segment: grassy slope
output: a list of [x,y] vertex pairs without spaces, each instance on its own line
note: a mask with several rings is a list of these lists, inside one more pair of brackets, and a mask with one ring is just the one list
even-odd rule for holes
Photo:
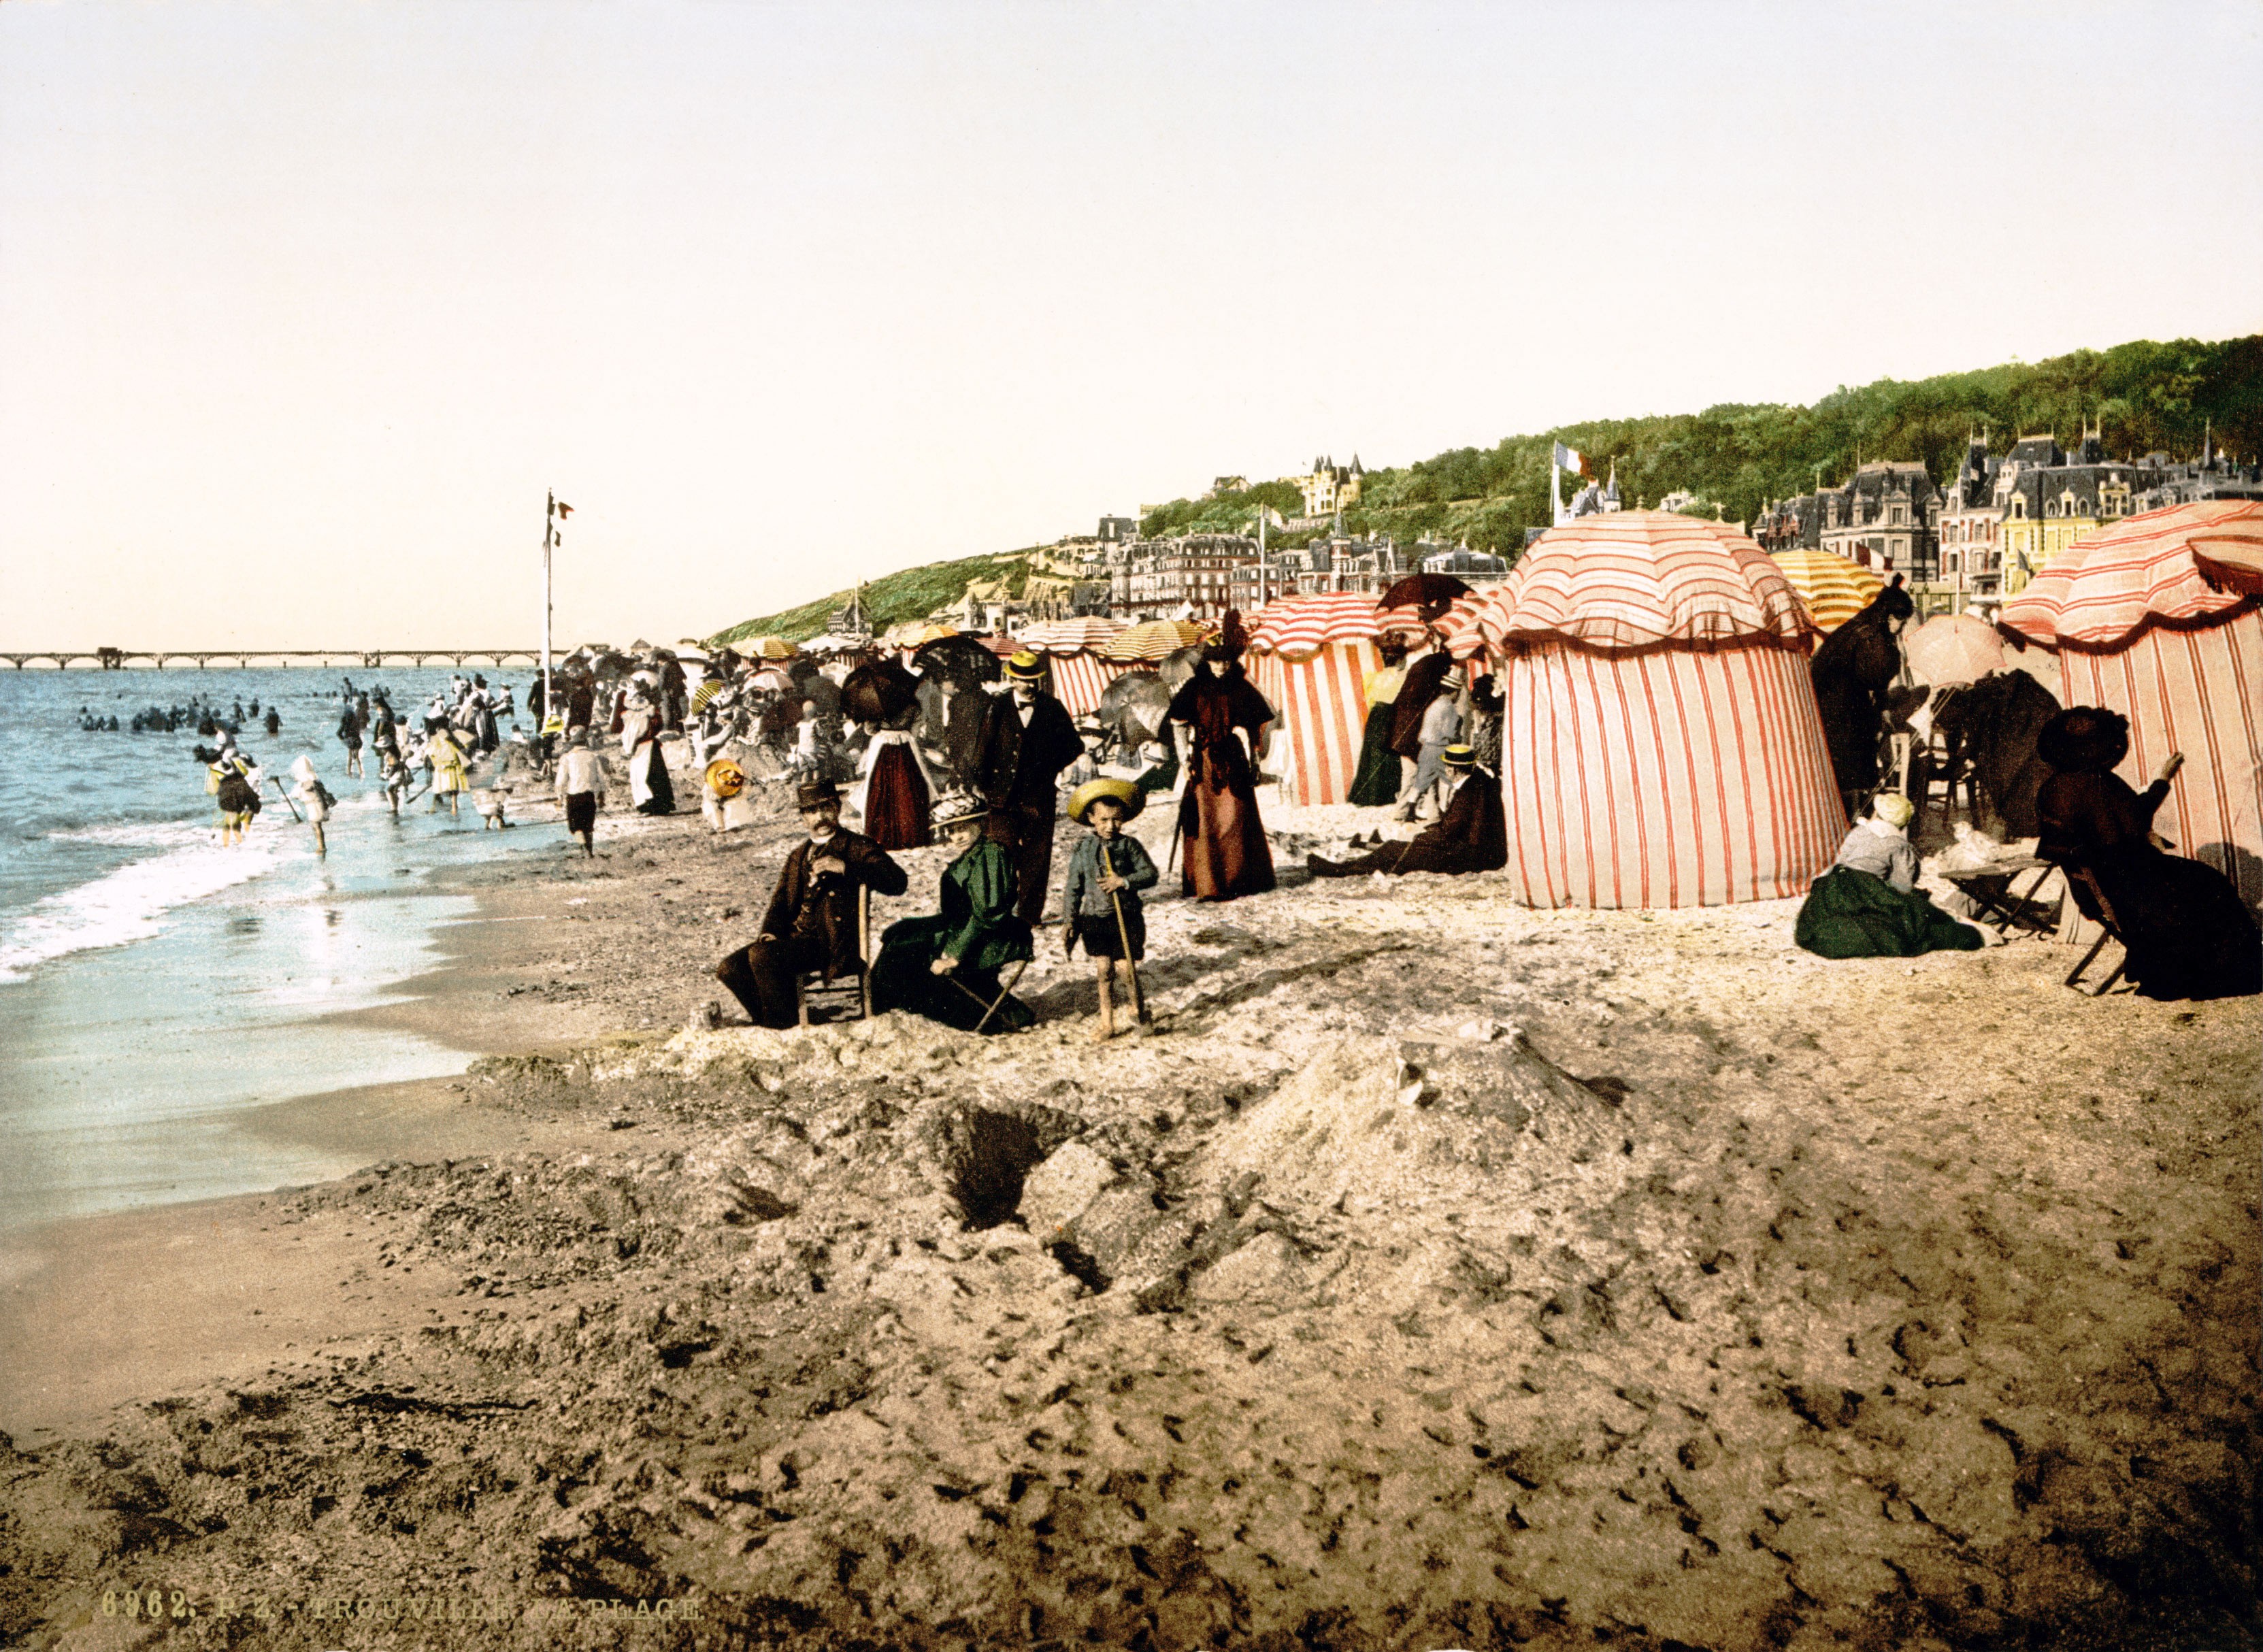
[[[2161,448],[2188,456],[2210,431],[2218,446],[2244,459],[2263,450],[2263,335],[2223,341],[2143,342],[1912,381],[1885,380],[1836,391],[1810,407],[1721,404],[1700,413],[1591,422],[1504,438],[1490,449],[1464,448],[1369,473],[1362,501],[1344,516],[1352,533],[1388,533],[1403,543],[1427,536],[1517,554],[1528,527],[1546,525],[1549,450],[1558,439],[1590,456],[1600,476],[1614,458],[1628,504],[1688,488],[1737,521],[1749,519],[1767,500],[1842,481],[1856,460],[1923,460],[1938,482],[1954,472],[1968,433],[1985,428],[1999,453],[2014,433],[2055,430],[2064,440],[2093,420],[2115,455]],[[961,596],[969,580],[1009,577],[1018,591],[1030,553],[1016,552],[914,568],[870,583],[865,600],[876,627],[922,615]],[[1270,482],[1218,500],[1172,502],[1145,518],[1143,533],[1253,532],[1256,510],[1268,504],[1291,516],[1300,507],[1293,488]],[[771,631],[797,640],[819,634],[848,592],[744,623],[708,640],[711,645]],[[1287,547],[1314,536],[1277,533],[1271,542]]]
[[[1022,550],[923,565],[891,574],[868,583],[864,589],[864,611],[876,633],[901,620],[916,620],[962,598],[970,583],[1003,579],[1017,595],[1029,569],[1030,552]],[[798,642],[823,633],[834,612],[845,605],[855,592],[847,589],[791,609],[748,620],[705,639],[705,647],[718,648],[763,634],[776,634]]]

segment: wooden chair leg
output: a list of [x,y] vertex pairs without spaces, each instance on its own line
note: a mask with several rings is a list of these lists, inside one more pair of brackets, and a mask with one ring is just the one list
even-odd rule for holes
[[[2112,936],[2102,930],[2099,937],[2065,979],[2064,985],[2069,988],[2074,987]],[[2120,972],[2118,967],[2115,973],[2117,976]]]
[[1007,999],[1027,967],[1029,960],[1017,960],[1012,972],[1003,983],[997,997],[988,1007],[973,1030],[978,1034],[985,1031],[990,1021]]

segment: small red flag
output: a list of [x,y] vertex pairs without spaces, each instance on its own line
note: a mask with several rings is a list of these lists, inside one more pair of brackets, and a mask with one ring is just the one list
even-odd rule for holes
[[556,507],[559,517],[562,519],[571,516],[574,508],[561,501],[558,503]]

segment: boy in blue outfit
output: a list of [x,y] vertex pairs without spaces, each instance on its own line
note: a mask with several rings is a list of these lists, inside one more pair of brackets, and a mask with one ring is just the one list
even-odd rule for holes
[[1123,825],[1140,811],[1147,795],[1131,781],[1099,778],[1078,788],[1070,797],[1069,817],[1088,827],[1089,834],[1076,844],[1069,862],[1063,897],[1065,953],[1072,956],[1080,939],[1096,967],[1100,1021],[1095,1041],[1105,1041],[1114,1035],[1112,981],[1119,964],[1126,977],[1126,990],[1142,1023],[1149,1018],[1138,991],[1136,961],[1144,956],[1144,914],[1139,891],[1154,886],[1160,872],[1143,845],[1122,831]]

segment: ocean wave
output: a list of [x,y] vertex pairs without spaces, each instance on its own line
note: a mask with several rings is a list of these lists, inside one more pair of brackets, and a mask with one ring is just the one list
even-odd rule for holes
[[[0,985],[22,981],[35,966],[73,953],[127,944],[160,933],[166,912],[259,876],[279,862],[275,850],[249,844],[225,848],[209,841],[210,828],[151,828],[120,830],[183,830],[206,840],[119,867],[101,878],[44,897],[0,937]],[[129,837],[103,841],[134,842]]]

